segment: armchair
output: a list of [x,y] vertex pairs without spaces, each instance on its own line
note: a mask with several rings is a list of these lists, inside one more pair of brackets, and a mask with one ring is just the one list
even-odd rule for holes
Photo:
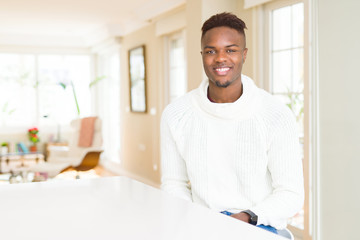
[[[98,164],[101,152],[102,152],[101,120],[97,118],[88,119],[86,124],[82,119],[76,119],[71,122],[71,126],[73,131],[67,147],[61,146],[51,146],[49,149],[49,155],[46,162],[34,165],[28,170],[35,172],[43,172],[47,173],[48,177],[54,177],[60,173],[70,168],[80,171],[88,170],[93,168]],[[85,136],[85,144],[83,135],[88,135],[90,132],[92,136]],[[92,124],[88,125],[89,119]]]

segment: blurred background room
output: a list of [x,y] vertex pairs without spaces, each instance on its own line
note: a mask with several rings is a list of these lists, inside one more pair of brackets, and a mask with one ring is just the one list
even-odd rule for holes
[[303,209],[289,221],[290,229],[298,240],[318,240],[359,239],[356,229],[360,212],[360,173],[360,130],[359,123],[360,83],[358,75],[360,50],[359,14],[360,0],[182,0],[76,0],[0,0],[0,184],[123,175],[159,188],[161,175],[159,134],[161,114],[166,105],[178,97],[197,87],[206,76],[203,72],[200,51],[201,24],[213,14],[226,11],[234,13],[247,24],[246,34],[248,53],[242,73],[253,78],[257,85],[275,95],[295,113],[298,122],[304,169],[306,195]]

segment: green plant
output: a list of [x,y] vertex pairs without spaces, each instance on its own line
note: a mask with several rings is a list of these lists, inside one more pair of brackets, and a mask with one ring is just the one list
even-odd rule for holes
[[97,83],[106,78],[106,76],[98,76],[100,77],[96,77],[89,85],[89,89],[90,88],[96,85]]
[[302,119],[304,112],[304,106],[303,99],[299,96],[301,96],[300,94],[292,93],[288,90],[287,96],[289,101],[289,102],[287,105],[293,112],[295,115],[298,122],[301,118]]
[[16,111],[16,110],[15,108],[9,109],[9,101],[5,102],[2,108],[2,113],[10,115]]
[[2,142],[1,145],[3,147],[7,147],[8,145],[8,143],[6,142]]
[[[80,115],[80,110],[77,99],[76,94],[76,92],[74,86],[73,81],[70,81],[70,83],[72,87],[73,95],[75,103],[77,108],[77,113],[79,117]],[[58,84],[65,90],[67,86],[65,83],[61,82]]]
[[[74,81],[70,81],[71,86],[72,88],[74,100],[76,105],[77,111],[78,116],[80,116],[80,110],[79,105],[77,99],[75,88],[73,82]],[[90,81],[89,88],[90,88],[96,85],[97,83],[106,78],[106,76],[98,76],[100,77],[96,77],[91,83]],[[65,90],[67,86],[64,82],[60,82],[59,85]]]

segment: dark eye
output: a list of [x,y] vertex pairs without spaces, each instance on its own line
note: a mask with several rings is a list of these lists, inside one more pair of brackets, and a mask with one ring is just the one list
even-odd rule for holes
[[233,49],[227,49],[226,53],[227,52],[228,53],[232,53],[237,51]]
[[204,52],[207,54],[215,54],[215,50],[209,50]]

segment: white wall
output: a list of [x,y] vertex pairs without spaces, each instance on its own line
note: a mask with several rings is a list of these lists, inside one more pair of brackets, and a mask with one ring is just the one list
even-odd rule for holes
[[359,11],[360,7],[360,1],[356,0],[339,1],[335,0],[318,0],[318,6],[319,84],[320,150],[320,228],[321,240],[337,240],[342,239],[351,240],[360,239],[359,225],[360,209],[360,95],[359,59],[360,53],[360,33],[359,29],[360,17]]

